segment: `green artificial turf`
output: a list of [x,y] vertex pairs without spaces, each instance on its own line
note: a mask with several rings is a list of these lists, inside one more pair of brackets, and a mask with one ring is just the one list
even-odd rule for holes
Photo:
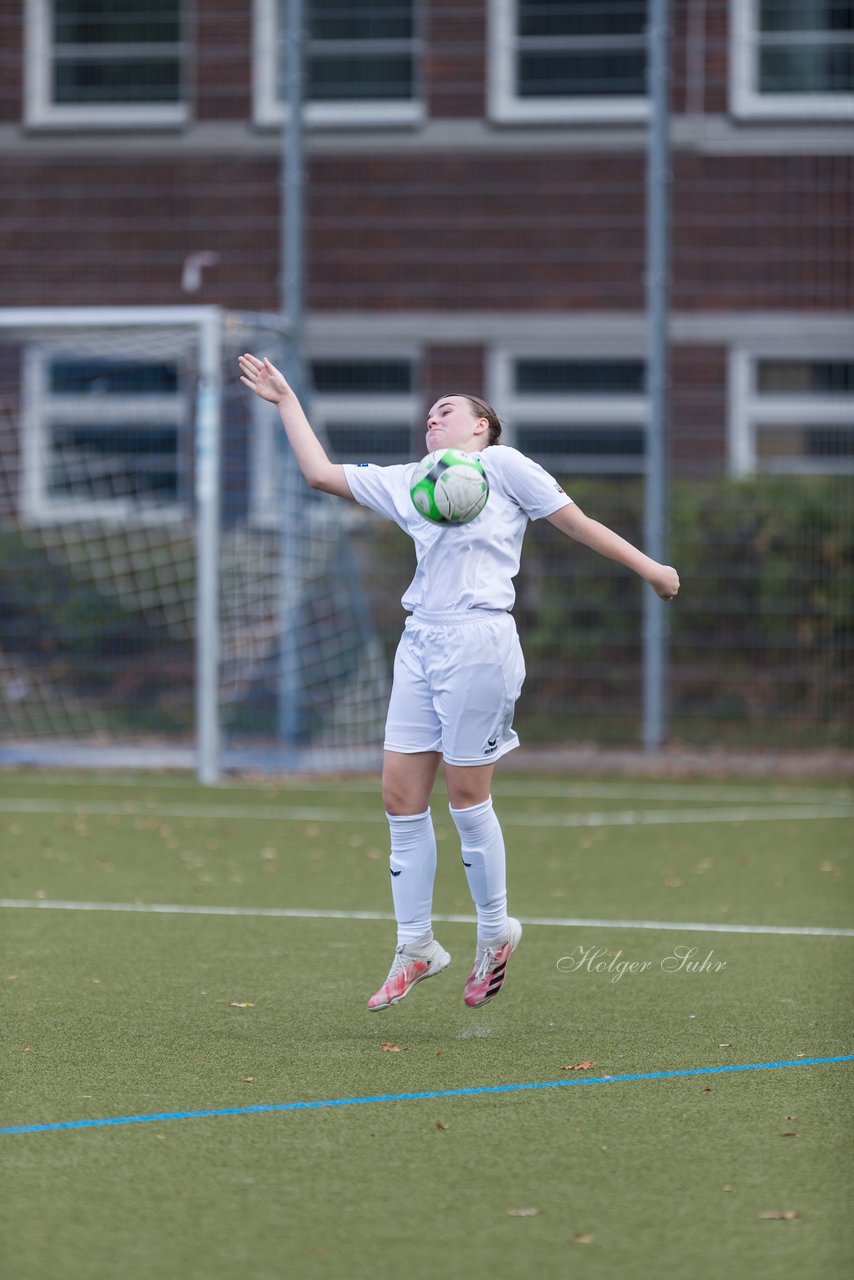
[[[366,1104],[3,1135],[2,1257],[8,1280],[278,1277],[480,1277],[516,1273],[628,1280],[768,1280],[850,1274],[850,1062],[602,1084],[600,1078],[850,1054],[846,998],[854,938],[529,923],[500,1000],[479,1011],[466,1010],[460,997],[475,943],[472,923],[436,924],[454,964],[391,1011],[370,1015],[364,1006],[392,959],[393,925],[382,920],[2,909],[4,1127],[341,1099],[389,1097]],[[374,784],[236,784],[205,791],[177,777],[129,779],[0,773],[3,898],[30,901],[385,912],[390,908],[384,825]],[[791,819],[792,805],[851,805],[849,787],[624,783],[510,779],[494,789],[507,834],[511,908],[523,918],[851,927],[850,817]],[[443,799],[438,791],[434,807],[439,839],[438,914],[470,914],[472,909]],[[778,819],[560,827],[584,814],[751,812],[777,805]],[[577,1080],[546,1089],[402,1101],[398,1095]],[[700,973],[666,963],[677,950],[695,948]],[[637,966],[614,981],[620,962]]]

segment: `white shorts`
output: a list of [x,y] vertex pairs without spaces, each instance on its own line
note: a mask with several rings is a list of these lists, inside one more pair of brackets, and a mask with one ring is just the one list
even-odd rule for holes
[[513,713],[525,676],[524,660],[513,616],[502,610],[473,609],[468,611],[434,614],[419,611],[408,618],[395,657],[393,686],[388,710],[384,745],[387,750],[403,753],[441,752],[446,763],[469,766],[492,763],[520,744],[512,727]]

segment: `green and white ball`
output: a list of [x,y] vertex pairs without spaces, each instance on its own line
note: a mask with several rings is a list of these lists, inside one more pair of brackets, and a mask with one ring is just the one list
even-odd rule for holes
[[477,458],[460,450],[448,449],[429,453],[416,467],[410,492],[413,503],[418,511],[425,519],[438,524],[464,524],[474,519],[483,510],[489,495],[489,483],[483,466]]

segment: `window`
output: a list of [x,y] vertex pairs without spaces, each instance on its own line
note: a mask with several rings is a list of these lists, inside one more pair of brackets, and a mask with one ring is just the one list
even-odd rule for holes
[[[419,455],[415,443],[424,433],[417,390],[417,363],[411,356],[389,357],[379,360],[346,356],[338,358],[317,358],[311,362],[312,382],[311,421],[328,445],[331,456],[338,462],[370,462],[386,465],[407,462]],[[281,428],[260,402],[252,405],[256,415],[252,467],[252,509],[255,522],[267,523],[275,520],[278,507],[276,491],[275,438]]]
[[733,474],[776,473],[820,474],[825,473],[854,473],[854,361],[849,356],[806,358],[758,355],[736,350],[731,357],[730,463]]
[[143,6],[134,0],[27,0],[27,122],[31,124],[56,124],[110,126],[179,124],[186,118],[184,81],[185,41],[183,13],[187,6],[176,0],[151,0]]
[[[418,122],[422,116],[419,60],[420,50],[419,27],[423,0],[306,0],[305,65],[305,89],[308,122],[315,124],[354,125]],[[283,117],[280,65],[284,0],[255,0],[255,119],[260,124],[279,124]]]
[[507,418],[507,440],[551,471],[562,474],[638,474],[644,471],[646,402],[644,387],[645,362],[638,358],[511,356],[498,354],[493,363],[493,396]]
[[642,119],[646,113],[646,50],[647,0],[619,0],[606,4],[591,0],[491,0],[490,13],[491,114],[499,120],[562,121]]
[[22,503],[24,518],[32,522],[109,518],[150,521],[174,518],[182,513],[187,482],[181,448],[188,412],[177,363],[170,360],[100,359],[32,348],[26,352],[24,401],[26,421]]
[[315,360],[312,365],[315,420],[326,432],[331,452],[337,461],[354,462],[398,463],[411,460],[412,433],[417,409],[411,360]]
[[731,0],[731,50],[733,106],[736,114],[797,117],[850,118],[854,113],[854,0]]

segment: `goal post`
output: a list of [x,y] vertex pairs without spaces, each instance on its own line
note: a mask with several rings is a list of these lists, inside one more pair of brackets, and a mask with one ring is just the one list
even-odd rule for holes
[[219,715],[219,565],[221,436],[222,432],[222,392],[221,379],[222,319],[219,310],[209,309],[198,320],[200,358],[196,428],[197,593],[196,672],[196,767],[198,780],[205,785],[215,785],[220,779],[221,757]]
[[[0,308],[0,762],[192,767],[201,783],[214,784],[225,768],[291,771],[375,766],[388,681],[386,661],[361,590],[358,543],[367,536],[358,511],[325,495],[306,493],[290,504],[276,413],[239,385],[236,356],[247,348],[279,360],[285,331],[281,317],[201,307]],[[299,740],[282,741],[281,700],[292,687],[301,708]],[[285,634],[289,591],[300,603]]]
[[[42,349],[58,336],[61,349],[74,350],[73,334],[86,332],[90,339],[84,345],[91,350],[91,335],[103,332],[106,351],[117,334],[140,336],[142,349],[146,350],[145,336],[178,329],[193,335],[198,357],[195,416],[195,482],[196,552],[195,769],[200,782],[213,785],[219,778],[221,769],[218,706],[219,600],[219,536],[222,381],[221,361],[223,317],[220,308],[210,307],[149,307],[0,308],[0,338],[18,340],[27,348],[37,343]],[[29,449],[31,464],[23,485],[30,490],[30,502],[16,512],[25,523],[37,520],[35,508],[44,486],[38,484],[39,440],[33,439],[19,446]],[[15,394],[7,385],[5,395]]]

